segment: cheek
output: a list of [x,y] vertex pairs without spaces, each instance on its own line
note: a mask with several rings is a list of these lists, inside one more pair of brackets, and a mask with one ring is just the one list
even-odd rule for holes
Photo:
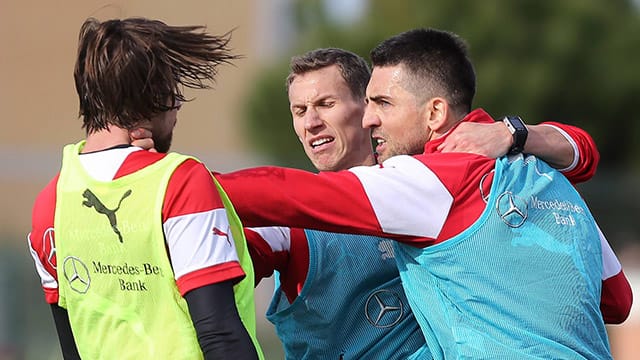
[[302,140],[304,137],[305,132],[304,129],[304,125],[301,118],[293,121],[293,129],[297,137]]
[[385,132],[386,132],[394,136],[394,137],[403,134],[405,131],[406,126],[403,126],[402,115],[396,114],[388,114],[385,119],[384,128]]
[[370,137],[367,132],[362,129],[364,128],[354,126],[353,124],[348,124],[350,125],[345,125],[341,134],[342,141],[346,147],[356,147],[363,143],[363,139],[369,139]]
[[342,111],[337,111],[333,113],[326,117],[326,121],[328,125],[336,130],[336,132],[341,132],[350,134],[354,132],[362,130],[362,120],[364,113],[363,111],[355,111],[351,109],[342,109]]
[[175,123],[176,117],[175,113],[171,112],[165,112],[152,119],[152,125],[155,131],[163,132],[164,133],[167,129],[172,127]]
[[173,126],[168,122],[163,122],[163,123],[159,125],[159,133],[164,136],[171,133],[173,128]]

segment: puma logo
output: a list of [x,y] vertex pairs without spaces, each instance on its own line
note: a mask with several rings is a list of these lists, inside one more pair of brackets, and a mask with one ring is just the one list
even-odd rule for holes
[[117,207],[113,210],[109,209],[88,189],[83,192],[83,197],[86,199],[83,203],[83,205],[90,208],[92,207],[100,214],[105,215],[108,219],[113,230],[118,237],[120,242],[123,243],[123,239],[121,234],[117,226],[116,212],[118,211],[123,200],[133,192],[131,190],[127,190],[123,195],[120,200]]
[[231,245],[228,235],[226,232],[224,232],[217,227],[213,227],[212,232],[214,234],[221,237],[225,237],[228,244]]

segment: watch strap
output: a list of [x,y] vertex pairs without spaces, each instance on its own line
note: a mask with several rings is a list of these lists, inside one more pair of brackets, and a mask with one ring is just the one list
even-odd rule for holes
[[512,135],[513,139],[513,143],[511,147],[508,152],[509,155],[517,154],[522,152],[524,148],[528,135],[528,130],[525,124],[520,117],[516,116],[507,116],[502,119],[504,123]]

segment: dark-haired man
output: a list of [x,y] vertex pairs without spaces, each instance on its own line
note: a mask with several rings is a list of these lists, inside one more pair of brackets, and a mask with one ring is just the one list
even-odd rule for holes
[[[383,236],[396,240],[394,249],[405,291],[434,358],[611,358],[603,321],[621,322],[628,316],[631,300],[630,288],[616,258],[579,195],[564,177],[534,156],[520,153],[523,143],[516,142],[511,156],[496,160],[480,155],[440,152],[446,138],[456,133],[460,122],[494,123],[481,109],[470,111],[475,89],[475,74],[461,39],[451,33],[429,29],[418,29],[387,39],[372,51],[373,74],[367,88],[367,107],[362,121],[378,143],[379,166],[359,166],[343,171],[314,174],[298,170],[273,167],[249,169],[219,176],[246,226],[276,225]],[[517,119],[508,119],[510,126],[517,125]]]

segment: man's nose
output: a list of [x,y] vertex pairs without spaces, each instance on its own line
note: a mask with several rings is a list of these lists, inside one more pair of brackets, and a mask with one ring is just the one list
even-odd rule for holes
[[380,120],[375,111],[371,110],[369,106],[366,106],[364,114],[362,118],[362,127],[365,128],[372,128],[380,126]]
[[306,113],[304,119],[304,125],[306,130],[308,130],[316,128],[322,125],[323,122],[318,113],[314,108],[309,108]]

